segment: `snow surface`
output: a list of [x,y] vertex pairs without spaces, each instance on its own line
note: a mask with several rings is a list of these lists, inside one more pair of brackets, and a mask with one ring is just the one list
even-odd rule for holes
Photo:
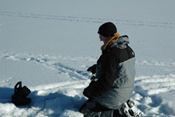
[[[162,0],[136,0],[132,1],[128,0],[87,0],[12,0],[0,0],[0,116],[5,117],[54,117],[84,117],[77,109],[87,100],[82,93],[83,89],[88,85],[91,74],[85,71],[87,68],[95,63],[101,53],[100,48],[102,44],[97,33],[98,28],[102,23],[110,21],[116,24],[120,35],[127,34],[130,38],[130,45],[135,51],[137,60],[136,65],[135,89],[132,98],[139,109],[143,112],[145,117],[175,117],[175,52],[175,40],[174,36],[175,30],[175,6],[174,8],[175,0],[170,0],[166,1]],[[32,103],[28,106],[17,107],[11,103],[11,96],[14,91],[14,86],[18,81],[22,81],[23,85],[25,85],[33,92],[28,96],[32,98]]]

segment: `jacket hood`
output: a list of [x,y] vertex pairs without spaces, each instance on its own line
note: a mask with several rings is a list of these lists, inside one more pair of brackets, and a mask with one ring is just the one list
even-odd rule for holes
[[122,49],[126,48],[127,46],[128,43],[129,45],[129,37],[126,35],[119,37],[111,46],[111,48],[116,47]]

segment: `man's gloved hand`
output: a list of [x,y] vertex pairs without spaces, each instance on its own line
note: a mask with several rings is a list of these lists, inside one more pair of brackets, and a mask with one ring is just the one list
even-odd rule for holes
[[88,68],[87,71],[92,72],[92,74],[95,74],[96,72],[96,64],[94,64],[94,65]]
[[85,88],[83,92],[83,95],[89,98],[92,98],[91,94],[89,93],[87,88]]
[[85,88],[83,92],[84,96],[88,97],[89,98],[93,98],[99,94],[97,92],[95,88],[94,90],[94,86],[96,82],[95,81],[91,81],[91,82],[87,88]]

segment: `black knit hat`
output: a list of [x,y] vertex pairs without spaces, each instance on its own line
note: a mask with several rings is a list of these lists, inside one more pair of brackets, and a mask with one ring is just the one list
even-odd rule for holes
[[107,22],[103,24],[99,27],[98,33],[106,37],[113,36],[115,32],[116,33],[117,32],[117,28],[116,27],[113,23],[109,22]]

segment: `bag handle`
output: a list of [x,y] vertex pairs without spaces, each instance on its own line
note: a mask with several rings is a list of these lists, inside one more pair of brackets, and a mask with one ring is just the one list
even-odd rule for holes
[[[20,81],[15,85],[14,89],[15,87],[15,91],[16,93],[18,88],[22,88],[22,82]],[[19,86],[18,87],[18,85],[19,85]]]

